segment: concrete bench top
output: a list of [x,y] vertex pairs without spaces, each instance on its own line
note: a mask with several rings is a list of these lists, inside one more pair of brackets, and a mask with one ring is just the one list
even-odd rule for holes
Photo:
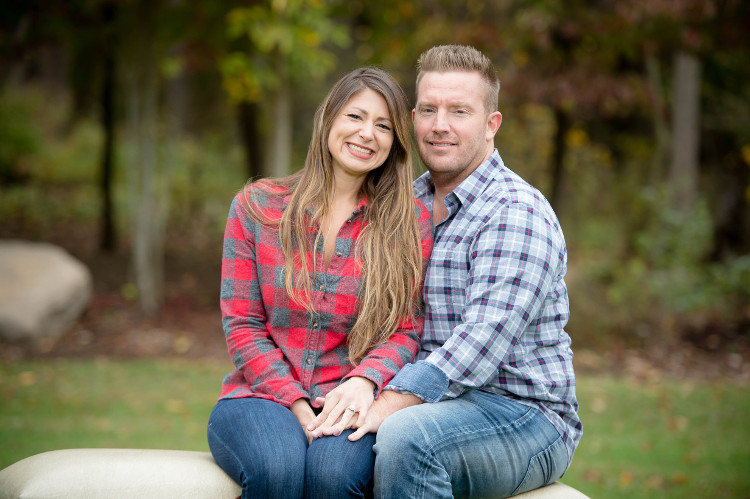
[[[192,451],[130,449],[68,449],[41,453],[19,461],[0,471],[0,499],[39,498],[74,499],[113,499],[117,498],[140,499],[166,499],[173,498],[208,499],[237,498],[241,492],[240,487],[216,465],[210,453]],[[587,496],[564,484],[557,482],[547,487],[516,496],[521,499],[585,499]]]

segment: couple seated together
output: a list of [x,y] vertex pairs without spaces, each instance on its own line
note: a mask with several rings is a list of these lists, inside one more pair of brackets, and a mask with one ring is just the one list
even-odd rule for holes
[[499,80],[490,59],[472,47],[448,45],[430,48],[417,60],[416,101],[411,116],[418,152],[428,172],[413,181],[408,101],[399,84],[385,71],[369,67],[354,70],[337,81],[315,114],[311,141],[303,169],[287,178],[259,180],[245,185],[231,203],[224,239],[220,305],[228,352],[236,368],[223,379],[220,397],[210,416],[206,435],[216,463],[242,487],[242,497],[375,497],[379,498],[508,497],[557,481],[568,468],[582,432],[576,397],[570,337],[564,329],[570,313],[565,280],[568,252],[556,214],[541,193],[504,165],[493,141],[503,119],[498,109]]

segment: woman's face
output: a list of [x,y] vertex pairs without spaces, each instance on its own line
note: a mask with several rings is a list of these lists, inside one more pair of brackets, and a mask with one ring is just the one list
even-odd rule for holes
[[393,125],[385,99],[378,93],[370,89],[366,88],[351,97],[335,117],[328,136],[328,147],[333,159],[333,173],[337,181],[356,180],[363,181],[367,173],[377,168],[384,163],[389,154],[394,138]]

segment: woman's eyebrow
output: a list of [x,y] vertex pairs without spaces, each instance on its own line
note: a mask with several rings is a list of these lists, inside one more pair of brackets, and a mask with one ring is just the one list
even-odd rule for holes
[[[369,117],[369,113],[365,110],[361,108],[355,106],[346,111],[349,112],[354,111],[360,114],[362,114]],[[375,121],[387,121],[392,122],[391,118],[387,116],[383,116],[375,119]]]

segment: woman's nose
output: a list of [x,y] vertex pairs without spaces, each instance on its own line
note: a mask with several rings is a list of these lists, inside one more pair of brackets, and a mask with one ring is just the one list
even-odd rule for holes
[[363,139],[371,139],[373,136],[374,123],[368,121],[364,121],[360,127],[359,134]]

